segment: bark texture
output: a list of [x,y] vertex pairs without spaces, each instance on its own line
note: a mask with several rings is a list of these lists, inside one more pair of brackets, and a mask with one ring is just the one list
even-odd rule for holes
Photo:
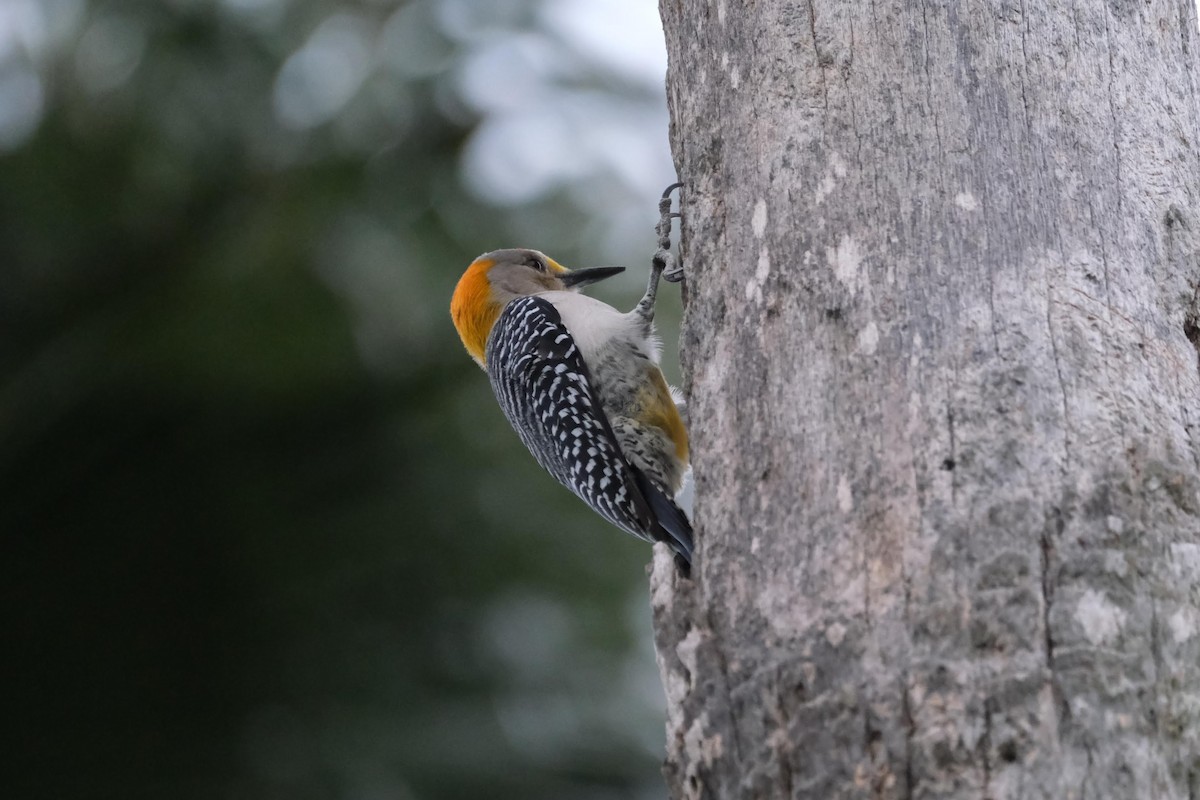
[[683,347],[693,451],[699,555],[693,581],[678,580],[661,553],[653,577],[658,649],[670,706],[666,774],[674,798],[1152,798],[1198,800],[1200,789],[1200,47],[1194,0],[1013,0],[987,3],[661,0],[670,60],[668,85],[676,166],[685,183],[682,252],[688,291]]

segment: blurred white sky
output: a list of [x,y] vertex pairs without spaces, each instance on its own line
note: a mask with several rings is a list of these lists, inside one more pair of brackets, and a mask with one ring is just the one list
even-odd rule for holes
[[[350,5],[331,13],[285,61],[277,77],[272,100],[276,120],[284,127],[301,131],[331,122],[344,110],[376,70],[390,70],[414,77],[450,69],[460,101],[483,118],[463,154],[466,183],[481,197],[501,205],[520,204],[596,172],[616,173],[640,194],[653,195],[674,178],[667,151],[664,82],[666,57],[655,0],[546,0],[536,4],[521,0],[417,0],[401,5],[382,27]],[[75,76],[84,89],[97,96],[118,88],[134,74],[146,43],[146,32],[118,11],[89,14],[86,0],[0,0],[0,152],[21,146],[35,133],[49,101],[39,67],[64,48],[74,48]],[[290,0],[212,0],[243,24],[264,29],[278,23]],[[457,45],[452,63],[430,43],[431,33]]]
[[[658,193],[676,178],[669,151],[665,87],[666,54],[656,0],[411,0],[388,12],[388,5],[330,4],[330,11],[297,38],[274,35],[305,6],[295,0],[164,0],[176,4],[210,6],[264,42],[299,41],[279,69],[269,100],[269,112],[284,137],[260,128],[249,133],[251,146],[267,165],[285,165],[301,151],[296,139],[329,128],[350,147],[378,150],[378,120],[397,137],[416,126],[408,94],[411,80],[431,80],[444,112],[474,126],[461,154],[460,175],[469,192],[493,205],[518,207],[564,191],[589,218],[588,229],[575,235],[608,258],[625,258],[648,248]],[[0,0],[0,152],[20,147],[32,138],[53,99],[41,71],[52,59],[65,54],[75,82],[87,94],[103,101],[135,76],[150,35],[140,17],[87,0]],[[530,217],[530,240],[542,242],[548,225]],[[546,249],[563,244],[547,240]]]
[[[480,197],[498,205],[518,205],[599,177],[621,181],[630,197],[651,199],[675,178],[666,142],[667,118],[663,85],[666,59],[656,0],[490,0],[413,0],[400,6],[381,27],[351,4],[334,10],[282,64],[271,101],[279,125],[300,132],[330,123],[343,113],[375,72],[383,69],[409,78],[449,72],[458,101],[481,119],[462,155],[464,182]],[[136,72],[148,35],[131,17],[115,12],[88,14],[87,0],[0,0],[0,152],[21,146],[35,134],[49,101],[39,67],[64,48],[72,48],[76,77],[85,90],[96,96],[119,88]],[[245,25],[263,29],[278,25],[292,0],[208,0]],[[595,198],[596,212],[615,206],[610,192]],[[589,192],[573,193],[588,208]]]
[[[463,98],[486,116],[464,151],[465,173],[475,191],[499,204],[528,201],[579,178],[599,173],[613,172],[640,194],[654,194],[674,180],[666,140],[667,121],[665,93],[666,52],[656,5],[652,0],[613,0],[599,5],[591,0],[551,0],[540,7],[536,27],[522,35],[489,37],[466,57],[457,79]],[[575,84],[593,73],[618,75],[635,93],[614,92]]]
[[[332,130],[345,146],[370,154],[385,146],[379,131],[395,140],[421,124],[409,98],[413,80],[428,80],[436,89],[440,111],[473,126],[460,157],[460,179],[472,194],[498,207],[526,207],[510,221],[514,239],[552,250],[569,245],[604,259],[633,260],[650,246],[655,204],[661,190],[676,179],[667,142],[668,121],[664,85],[666,54],[655,0],[408,0],[391,11],[391,4],[332,3],[323,20],[285,12],[318,8],[293,0],[162,0],[175,5],[211,7],[263,41],[295,48],[283,58],[260,122],[250,122],[249,145],[267,166],[288,164],[304,150],[298,143],[311,133]],[[0,154],[29,142],[53,101],[41,69],[62,54],[77,85],[103,104],[136,74],[150,35],[140,18],[122,11],[120,4],[100,4],[83,0],[0,0]],[[532,204],[564,192],[588,219],[586,230],[572,232],[570,241],[546,239],[556,228],[532,211]],[[308,28],[273,36],[297,18]]]

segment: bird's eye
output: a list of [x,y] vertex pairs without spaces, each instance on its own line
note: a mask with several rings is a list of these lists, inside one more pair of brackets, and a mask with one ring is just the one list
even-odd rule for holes
[[535,256],[530,256],[526,262],[527,265],[541,272],[546,272],[546,266],[541,259]]

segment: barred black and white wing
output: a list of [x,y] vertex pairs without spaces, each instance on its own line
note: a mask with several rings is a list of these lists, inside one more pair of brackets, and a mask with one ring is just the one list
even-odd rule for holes
[[[691,556],[690,526],[676,506],[626,460],[600,403],[587,366],[557,310],[547,299],[526,295],[508,303],[488,338],[486,353],[487,374],[503,412],[539,464],[607,520],[641,539],[666,541],[690,563]],[[673,518],[665,528],[659,517],[672,508],[687,529],[678,536],[671,529],[680,526]]]

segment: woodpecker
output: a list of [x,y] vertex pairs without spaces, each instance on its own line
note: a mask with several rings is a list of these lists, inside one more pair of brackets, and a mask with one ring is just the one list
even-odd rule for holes
[[661,248],[653,261],[646,292],[634,309],[626,314],[603,302],[577,292],[580,288],[624,271],[624,266],[569,270],[536,249],[503,249],[481,255],[472,262],[458,283],[451,302],[451,316],[468,353],[485,370],[502,411],[538,463],[609,522],[641,539],[666,542],[674,551],[676,562],[686,575],[693,556],[692,528],[674,499],[688,469],[688,436],[678,406],[658,365],[659,347],[653,329],[655,297],[666,259]]

